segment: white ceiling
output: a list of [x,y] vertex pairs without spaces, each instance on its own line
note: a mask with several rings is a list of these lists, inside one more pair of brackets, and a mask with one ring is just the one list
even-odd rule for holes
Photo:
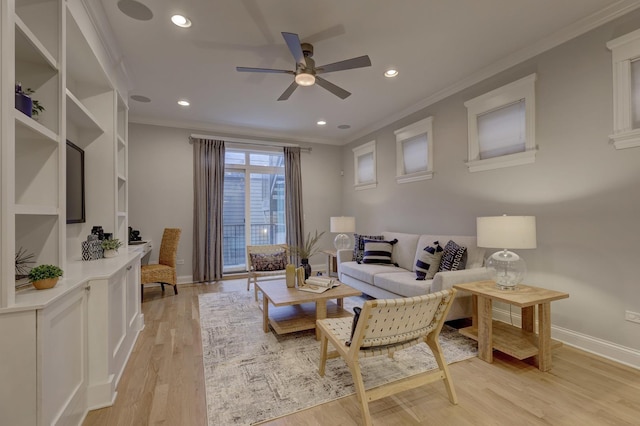
[[[116,0],[101,0],[131,86],[130,95],[142,95],[151,99],[150,104],[129,100],[131,121],[172,125],[249,136],[278,137],[289,140],[344,143],[416,110],[466,82],[472,82],[573,36],[638,5],[630,0],[356,0],[215,0],[138,0],[153,11],[153,19],[146,21],[135,20],[119,11]],[[319,86],[299,87],[287,101],[276,100],[292,81],[292,75],[239,73],[235,66],[294,69],[294,61],[281,35],[282,31],[297,33],[302,41],[314,44],[316,65],[322,65],[366,54],[371,58],[372,67],[323,74],[323,78],[353,93],[343,101]],[[173,13],[182,13],[194,21],[190,29],[177,28],[169,21]],[[384,78],[383,73],[390,66],[401,72],[395,79]],[[187,98],[192,105],[186,108],[176,105],[180,98]],[[322,128],[315,124],[322,118],[329,123]],[[343,123],[352,126],[347,130],[337,129]]]

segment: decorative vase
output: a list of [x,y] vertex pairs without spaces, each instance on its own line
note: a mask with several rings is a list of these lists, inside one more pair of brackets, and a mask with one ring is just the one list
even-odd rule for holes
[[294,265],[292,264],[287,264],[286,267],[286,286],[289,288],[294,288],[296,283],[295,269],[296,269]]
[[32,283],[35,288],[39,290],[48,289],[53,288],[57,283],[59,279],[59,277],[54,277],[56,278],[51,278],[34,281]]
[[309,278],[311,275],[311,271],[312,273],[311,267],[309,264],[309,259],[301,259],[301,264],[304,269],[305,273],[305,280]]
[[118,253],[117,250],[113,249],[109,250],[104,250],[103,256],[105,257],[103,258],[111,258],[116,257]]
[[32,117],[32,107],[33,105],[31,97],[23,93],[15,92],[15,108],[17,109],[29,117]]

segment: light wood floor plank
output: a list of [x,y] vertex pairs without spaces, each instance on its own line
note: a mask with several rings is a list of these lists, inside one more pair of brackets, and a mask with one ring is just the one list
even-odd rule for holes
[[[453,364],[450,368],[460,403],[455,406],[450,404],[443,384],[435,383],[370,403],[371,414],[374,425],[431,425],[486,426],[521,424],[571,426],[578,425],[638,425],[640,417],[640,371],[566,346],[553,350],[553,367],[548,373],[541,372],[531,362],[521,361],[494,351],[494,364],[488,364],[476,358]],[[90,412],[84,422],[85,426],[142,425],[155,424],[197,426],[206,424],[206,402],[198,308],[198,295],[211,292],[246,290],[246,281],[242,279],[210,284],[181,285],[177,297],[170,288],[163,295],[159,287],[146,288],[142,308],[145,318],[145,328],[141,333],[118,387],[118,395],[114,406]],[[360,425],[360,414],[355,396],[350,396],[264,423],[271,426],[334,425]]]

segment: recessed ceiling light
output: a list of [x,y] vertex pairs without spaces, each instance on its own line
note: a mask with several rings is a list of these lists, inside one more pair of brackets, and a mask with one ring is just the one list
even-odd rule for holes
[[342,124],[337,126],[338,129],[345,130],[351,128],[351,126],[347,124]]
[[191,103],[187,100],[182,99],[184,100],[179,100],[178,103],[180,106],[189,106],[190,104]]
[[390,69],[386,71],[385,70],[384,76],[390,78],[395,77],[398,75],[398,71],[395,69]]
[[141,95],[131,95],[130,98],[135,101],[145,103],[150,103],[151,101],[151,99],[145,96]]
[[317,125],[322,126],[326,125],[328,123],[324,120],[319,120],[318,122],[317,120]]
[[117,5],[121,12],[130,17],[137,20],[147,21],[153,19],[153,14],[151,10],[146,6],[138,1],[132,0],[120,0]]
[[192,24],[192,22],[186,17],[185,16],[176,14],[171,17],[171,21],[177,26],[184,28],[189,28]]

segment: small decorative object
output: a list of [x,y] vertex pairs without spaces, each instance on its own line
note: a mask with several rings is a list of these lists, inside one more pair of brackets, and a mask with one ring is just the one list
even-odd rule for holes
[[45,264],[37,266],[31,269],[29,273],[29,280],[31,281],[35,288],[39,290],[53,288],[57,284],[59,277],[63,275],[63,272],[58,266]]
[[298,287],[301,287],[305,285],[305,272],[303,267],[299,267],[295,269],[296,278]]
[[30,95],[36,92],[30,88],[23,90],[20,81],[15,86],[15,107],[26,115],[35,119],[37,118],[39,114],[45,111],[45,108],[40,104],[38,100],[33,99]]
[[296,280],[295,265],[291,264],[287,264],[286,267],[286,284],[288,288],[294,288],[296,283]]
[[104,234],[103,227],[101,226],[93,226],[92,231],[91,229],[91,234],[96,235],[97,235],[99,240],[103,240],[104,238]]
[[305,270],[305,274],[307,279],[311,274],[311,268],[308,262],[309,258],[318,252],[318,248],[316,246],[322,236],[325,232],[324,231],[320,233],[316,230],[314,235],[312,238],[310,233],[308,233],[303,246],[299,247],[293,247],[292,250],[293,254],[301,258],[301,263]]
[[82,242],[82,260],[87,261],[101,259],[103,256],[103,251],[99,237],[97,234],[92,234],[87,237],[87,241]]
[[16,281],[27,277],[31,268],[32,267],[28,265],[35,263],[33,260],[34,256],[34,253],[29,253],[21,247],[15,254],[15,277]]
[[118,252],[118,248],[122,247],[122,243],[117,239],[105,239],[101,241],[101,246],[104,251],[104,258],[111,258],[117,256]]

